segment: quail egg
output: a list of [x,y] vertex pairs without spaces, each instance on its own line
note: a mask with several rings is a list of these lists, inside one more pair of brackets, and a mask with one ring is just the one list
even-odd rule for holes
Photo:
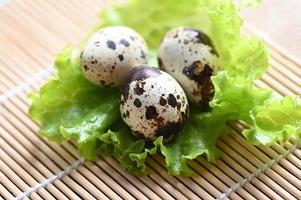
[[198,30],[192,28],[180,27],[171,30],[167,32],[158,49],[158,60],[160,68],[173,76],[181,85],[185,91],[188,98],[191,102],[201,104],[208,104],[211,100],[214,94],[214,88],[210,77],[219,70],[218,58],[219,56],[214,47],[209,37],[204,33]]
[[148,59],[148,48],[143,38],[136,32],[128,27],[120,26],[110,26],[102,29],[91,37],[84,48],[81,54],[81,69],[85,77],[91,82],[97,85],[114,87],[120,85],[123,78],[127,73],[137,65],[142,64],[146,64]]
[[169,141],[181,131],[188,117],[189,107],[186,96],[182,88],[174,78],[165,72],[155,68],[143,66],[134,69],[126,76],[123,82],[121,92],[121,99],[120,110],[123,121],[129,126],[133,134],[141,138],[144,138],[151,141],[156,139],[157,137],[162,136],[165,142]]

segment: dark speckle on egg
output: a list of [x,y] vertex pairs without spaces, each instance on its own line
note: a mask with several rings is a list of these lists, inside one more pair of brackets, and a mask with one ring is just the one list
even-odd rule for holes
[[196,81],[199,85],[203,85],[203,84],[206,80],[206,79],[210,78],[213,73],[213,71],[206,63],[204,67],[203,63],[200,61],[196,61],[189,65],[189,66],[184,68],[183,71],[184,74],[190,79]]
[[173,107],[176,107],[177,105],[177,101],[174,95],[173,94],[169,94],[167,100],[168,100],[168,104]]
[[[156,69],[151,69],[151,70],[145,67],[137,66],[136,68],[130,71],[124,79],[122,84],[121,91],[124,95],[126,99],[127,99],[129,91],[129,84],[135,81],[141,81],[149,77],[155,77],[161,75],[160,70]],[[139,85],[138,88],[135,92],[136,92],[141,95],[144,93],[144,90],[142,87],[143,90],[139,89]],[[142,67],[145,70],[141,70]],[[137,85],[136,83],[135,87]]]
[[119,53],[118,58],[121,62],[124,60],[124,56],[121,54],[120,55]]
[[167,100],[161,96],[159,102],[161,106],[165,106],[167,104]]
[[154,119],[158,116],[158,114],[155,106],[148,106],[147,108],[146,106],[146,111],[145,116],[147,120]]
[[119,43],[125,46],[125,47],[129,47],[130,45],[130,43],[125,39],[121,39]]
[[107,47],[113,50],[117,49],[116,48],[116,45],[114,41],[110,40],[108,40],[106,44],[107,44]]
[[126,117],[129,117],[130,115],[130,114],[129,110],[126,110]]
[[167,124],[163,126],[158,128],[156,132],[157,134],[157,136],[163,136],[163,138],[164,138],[168,141],[172,139],[172,138],[175,134],[173,133],[178,133],[182,128],[182,123],[180,122],[168,122]]
[[212,68],[211,68],[206,64],[205,63],[204,67],[200,61],[197,61],[192,63],[189,67],[185,67],[183,71],[184,74],[192,80],[196,82],[198,85],[198,89],[194,89],[193,92],[194,95],[202,96],[202,100],[199,102],[206,104],[212,99],[213,95],[213,89],[214,87],[210,78],[212,76],[213,72]]
[[212,54],[216,54],[214,55],[219,56],[212,43],[211,39],[203,32],[199,30],[191,28],[185,28],[184,30],[187,35],[192,35],[189,37],[194,37],[196,38],[196,42],[199,43],[207,45],[212,48],[211,49],[210,51]]
[[146,55],[144,51],[143,50],[139,51],[141,52],[141,58],[145,59],[146,57]]
[[134,100],[134,105],[138,108],[140,108],[142,105],[141,101],[137,98]]
[[145,92],[144,87],[145,82],[140,82],[140,81],[136,83],[134,90],[137,95],[141,95]]

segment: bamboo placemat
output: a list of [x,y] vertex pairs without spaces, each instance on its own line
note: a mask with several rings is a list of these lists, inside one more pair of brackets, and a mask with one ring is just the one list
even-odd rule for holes
[[[89,0],[84,3],[78,0],[63,1],[53,0],[36,1],[32,0],[15,0],[0,8],[0,162],[0,199],[11,199],[15,197],[29,199],[183,199],[301,199],[301,152],[292,141],[282,144],[276,144],[270,147],[262,146],[253,146],[246,142],[240,133],[244,125],[239,123],[229,124],[232,132],[218,141],[217,145],[224,153],[223,158],[214,163],[209,163],[203,156],[189,163],[190,168],[196,173],[190,178],[169,176],[164,168],[163,157],[158,155],[152,157],[147,161],[151,174],[140,178],[132,176],[122,170],[115,159],[101,156],[97,162],[89,162],[80,157],[73,143],[67,142],[59,145],[41,138],[36,134],[39,128],[27,115],[27,110],[30,103],[26,96],[29,91],[35,90],[50,77],[53,72],[50,65],[56,53],[63,47],[66,42],[77,43],[97,21],[97,13],[105,1]],[[250,26],[246,26],[245,32],[254,31],[261,35],[270,48],[270,62],[272,66],[262,79],[256,82],[257,86],[271,88],[280,94],[301,94],[301,61],[297,58],[291,56],[281,47],[269,38]]]

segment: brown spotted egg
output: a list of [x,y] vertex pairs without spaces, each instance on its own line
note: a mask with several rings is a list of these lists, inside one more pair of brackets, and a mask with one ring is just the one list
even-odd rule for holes
[[213,98],[214,90],[210,77],[219,70],[218,59],[218,55],[209,37],[204,33],[198,30],[190,28],[180,27],[171,30],[167,32],[158,50],[158,61],[161,69],[172,75],[181,85],[184,89],[190,101],[195,103],[206,104]]
[[103,86],[120,86],[123,77],[132,69],[137,65],[147,63],[148,49],[145,41],[138,33],[128,27],[120,26],[113,26],[101,29],[100,31],[93,35],[84,48],[81,55],[81,69],[85,77],[92,83]]
[[155,68],[149,67],[138,67],[133,70],[126,76],[122,85],[120,110],[123,121],[129,126],[133,134],[139,137],[154,141],[158,136],[163,136],[164,141],[168,141],[181,131],[187,119],[189,108],[188,102],[185,94],[182,88],[174,78],[165,72]]

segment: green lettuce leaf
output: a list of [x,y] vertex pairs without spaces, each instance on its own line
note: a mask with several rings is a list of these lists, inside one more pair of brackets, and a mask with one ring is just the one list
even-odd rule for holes
[[268,100],[264,104],[253,109],[251,114],[252,122],[250,123],[252,127],[243,131],[243,133],[248,140],[255,144],[266,144],[264,145],[272,144],[278,141],[286,141],[291,138],[294,137],[299,140],[301,136],[301,103],[299,98],[295,97],[287,97],[281,98],[277,97],[273,97]]
[[[41,125],[40,134],[52,140],[59,142],[64,140],[75,139],[78,145],[79,150],[83,155],[89,159],[94,159],[96,154],[95,149],[97,146],[97,136],[101,133],[107,131],[108,127],[119,119],[119,96],[118,91],[109,91],[102,89],[91,84],[81,75],[79,64],[79,53],[75,51],[68,45],[56,58],[55,65],[57,72],[56,77],[43,86],[37,94],[31,95],[32,104],[29,110],[29,115]],[[109,93],[111,95],[105,95]]]
[[220,154],[219,150],[215,146],[216,141],[220,135],[225,134],[225,130],[226,128],[224,119],[212,118],[209,113],[209,116],[204,115],[198,116],[197,114],[193,114],[188,123],[185,127],[181,134],[176,138],[174,142],[167,144],[163,144],[162,140],[155,141],[155,145],[156,144],[160,146],[161,153],[165,156],[166,166],[170,174],[175,176],[184,175],[188,176],[192,175],[192,171],[187,167],[187,161],[195,159],[196,157],[205,153],[209,161],[214,161]]
[[149,149],[145,147],[145,141],[141,139],[138,139],[131,134],[129,129],[121,122],[119,122],[118,127],[115,131],[109,130],[107,133],[99,135],[99,140],[101,141],[100,150],[102,152],[113,156],[120,161],[122,168],[131,173],[139,176],[147,174],[146,164],[145,163],[146,159],[149,154],[154,155],[157,151],[156,147]]
[[[219,54],[219,62],[222,70],[216,74],[212,78],[215,89],[215,94],[208,110],[191,104],[189,120],[181,133],[168,144],[164,143],[161,137],[157,138],[154,142],[148,142],[134,137],[127,126],[122,122],[119,111],[119,99],[120,95],[118,89],[107,89],[94,86],[83,77],[80,70],[79,51],[68,46],[57,56],[55,61],[56,73],[55,77],[42,86],[39,92],[31,95],[32,103],[29,109],[30,116],[41,125],[40,134],[52,140],[59,142],[70,140],[74,140],[81,155],[89,159],[96,159],[98,154],[105,154],[110,155],[117,159],[125,170],[136,175],[144,175],[148,172],[146,163],[148,156],[160,153],[165,157],[166,167],[171,175],[192,175],[191,171],[187,165],[188,160],[194,159],[200,155],[205,155],[211,161],[216,160],[221,154],[215,145],[219,137],[227,133],[226,122],[232,120],[243,120],[251,126],[242,133],[251,142],[255,144],[271,144],[277,141],[284,141],[292,137],[300,138],[301,103],[294,97],[276,98],[272,92],[266,89],[255,88],[252,83],[266,71],[268,66],[268,55],[266,47],[261,40],[254,36],[248,38],[242,35],[240,31],[243,22],[239,15],[239,7],[230,0],[152,0],[148,1],[130,0],[123,4],[116,4],[103,10],[100,15],[100,23],[91,34],[103,27],[113,25],[125,25],[133,28],[145,38],[151,49],[151,58],[149,63],[157,66],[156,49],[166,31],[176,26],[188,26],[200,29],[209,35]],[[248,0],[243,2],[251,5],[258,2],[258,0]],[[84,46],[86,40],[82,41],[80,49]]]
[[213,82],[215,90],[215,94],[213,100],[209,103],[212,108],[212,112],[216,115],[222,115],[227,120],[243,120],[248,123],[252,122],[250,111],[258,105],[262,105],[265,101],[271,97],[272,92],[266,89],[260,88],[256,88],[252,85],[252,81],[250,78],[238,77],[233,78],[229,76],[226,72],[219,72],[217,75],[212,77]]
[[268,68],[268,56],[267,49],[261,40],[255,36],[248,38],[242,35],[240,31],[243,21],[239,15],[239,8],[230,0],[204,0],[200,2],[200,11],[198,12],[208,13],[209,23],[210,28],[208,33],[212,39],[215,46],[220,56],[219,58],[221,67],[227,71],[229,75],[255,79],[261,76]]

